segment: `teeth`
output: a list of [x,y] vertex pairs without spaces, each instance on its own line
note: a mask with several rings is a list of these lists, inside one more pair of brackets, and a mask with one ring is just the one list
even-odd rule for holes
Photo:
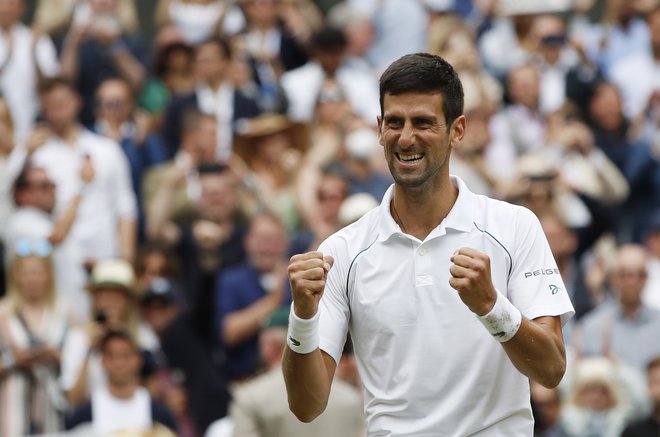
[[423,155],[421,153],[417,153],[405,154],[399,153],[399,158],[403,161],[407,162],[414,161],[421,159]]

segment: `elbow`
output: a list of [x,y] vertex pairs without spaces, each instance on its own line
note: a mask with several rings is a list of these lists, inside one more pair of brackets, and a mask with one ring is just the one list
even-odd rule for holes
[[316,409],[312,409],[309,404],[307,405],[296,405],[290,401],[289,406],[290,411],[295,415],[298,420],[304,423],[310,423],[316,419],[323,412],[324,408]]
[[554,365],[548,366],[546,372],[536,381],[545,387],[551,389],[557,387],[562,380],[564,376],[566,369],[566,360],[562,356]]

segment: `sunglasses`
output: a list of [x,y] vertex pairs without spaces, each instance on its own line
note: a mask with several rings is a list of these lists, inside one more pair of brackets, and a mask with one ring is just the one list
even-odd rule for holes
[[20,239],[15,243],[14,252],[17,256],[24,257],[31,256],[46,257],[51,255],[53,248],[51,243],[45,239]]

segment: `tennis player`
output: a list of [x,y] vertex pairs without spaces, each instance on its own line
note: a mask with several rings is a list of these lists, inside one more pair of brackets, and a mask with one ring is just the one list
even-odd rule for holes
[[442,58],[428,54],[411,54],[396,60],[380,77],[381,114],[378,119],[379,138],[395,182],[378,207],[323,242],[318,251],[293,256],[289,268],[293,299],[283,368],[291,411],[302,421],[310,421],[323,412],[346,335],[350,331],[365,392],[365,409],[369,436],[485,436],[528,437],[533,435],[533,419],[530,403],[529,378],[547,387],[555,387],[564,375],[566,364],[562,325],[575,313],[538,220],[529,210],[470,192],[461,180],[448,174],[451,149],[458,146],[466,131],[462,86],[454,69]]

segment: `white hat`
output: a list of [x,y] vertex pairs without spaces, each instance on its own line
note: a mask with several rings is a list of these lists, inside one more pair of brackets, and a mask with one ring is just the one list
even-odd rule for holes
[[127,261],[120,259],[108,259],[99,261],[98,260],[91,273],[87,289],[93,291],[100,288],[118,288],[131,294],[135,294],[135,276],[133,268]]
[[366,160],[371,158],[379,147],[378,137],[375,131],[369,128],[359,128],[348,134],[345,139],[345,147],[350,156],[357,159]]
[[371,195],[367,193],[357,193],[349,196],[343,201],[340,207],[338,215],[338,220],[341,225],[345,226],[354,222],[360,218],[366,213],[372,209],[378,206],[378,201]]

